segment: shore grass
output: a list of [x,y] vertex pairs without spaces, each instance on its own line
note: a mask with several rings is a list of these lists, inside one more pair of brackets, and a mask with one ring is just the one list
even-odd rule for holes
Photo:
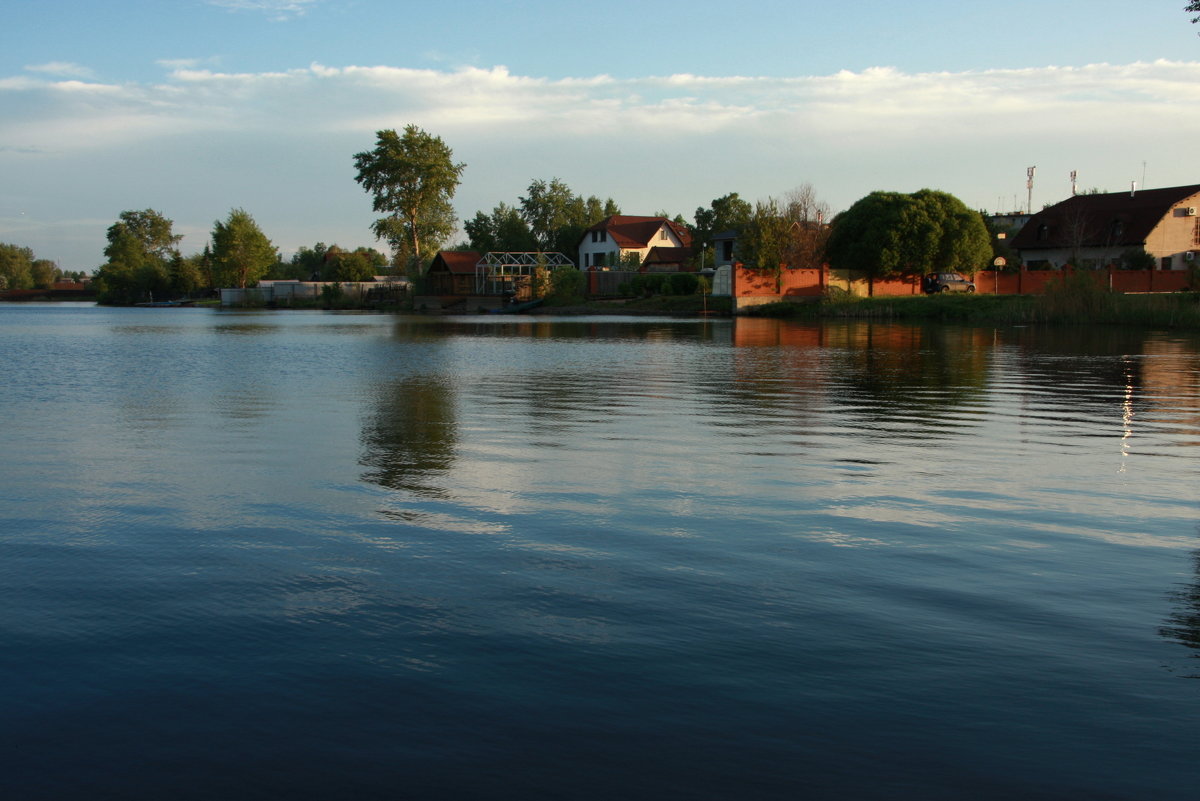
[[1200,293],[1120,294],[1098,291],[1071,292],[1067,289],[1053,289],[1040,296],[981,295],[960,293],[923,296],[860,298],[850,297],[828,298],[802,303],[778,302],[748,309],[745,313],[750,316],[808,319],[847,318],[951,322],[971,324],[1102,324],[1152,327],[1200,329]]

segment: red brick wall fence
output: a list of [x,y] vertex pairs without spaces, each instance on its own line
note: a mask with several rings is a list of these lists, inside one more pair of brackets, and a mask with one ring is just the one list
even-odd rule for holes
[[[860,275],[845,270],[815,269],[783,269],[777,277],[738,266],[734,271],[734,291],[735,309],[784,300],[820,297],[829,288],[839,288],[855,295],[893,296],[921,294],[920,280],[917,276],[874,281],[873,287]],[[1136,270],[1108,270],[1087,271],[1112,291],[1125,293],[1146,292],[1174,292],[1188,288],[1189,275],[1186,271]],[[1013,272],[979,271],[973,276],[978,292],[984,294],[1041,294],[1048,282],[1063,275],[1062,271],[1030,270],[1022,268]]]

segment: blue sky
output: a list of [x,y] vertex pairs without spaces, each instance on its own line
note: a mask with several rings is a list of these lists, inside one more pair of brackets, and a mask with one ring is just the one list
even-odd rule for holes
[[1200,183],[1200,39],[1180,0],[1023,2],[763,2],[725,3],[377,2],[373,0],[159,0],[155,2],[8,1],[5,5],[5,43],[0,58],[0,240],[23,245],[69,269],[92,269],[101,263],[105,230],[122,210],[153,207],[175,220],[185,253],[203,248],[214,221],[236,206],[249,211],[284,254],[319,241],[352,247],[372,243],[370,201],[353,180],[352,154],[372,147],[375,130],[414,123],[443,138],[467,166],[455,203],[461,217],[517,200],[532,179],[560,177],[577,192],[615,198],[626,213],[679,212],[690,218],[696,207],[732,190],[751,200],[782,195],[807,181],[836,212],[875,188],[911,191],[927,186],[952,192],[974,207],[1006,209],[1025,201],[1025,168],[1037,164],[1034,205],[1059,200],[1069,192],[1068,173],[1077,169],[1081,185],[1118,191],[1144,176],[1147,187]]

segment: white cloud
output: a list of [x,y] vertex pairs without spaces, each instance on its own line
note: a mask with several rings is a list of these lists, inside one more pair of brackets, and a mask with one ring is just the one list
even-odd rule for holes
[[157,60],[155,63],[162,67],[172,71],[181,70],[198,69],[204,64],[216,65],[220,62],[220,58],[216,56],[212,56],[205,58],[186,58],[164,59]]
[[43,64],[26,66],[23,68],[27,71],[65,77],[89,78],[94,77],[94,72],[90,68],[70,62],[54,61]]
[[259,11],[268,13],[275,19],[286,19],[292,16],[301,15],[322,0],[208,0],[209,4],[219,7],[240,11]]

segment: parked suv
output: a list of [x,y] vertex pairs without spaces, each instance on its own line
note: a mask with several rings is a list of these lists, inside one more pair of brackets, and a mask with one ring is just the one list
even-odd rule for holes
[[945,272],[941,273],[932,273],[924,276],[922,284],[923,291],[927,294],[952,291],[964,291],[970,293],[976,292],[976,285],[959,273]]

